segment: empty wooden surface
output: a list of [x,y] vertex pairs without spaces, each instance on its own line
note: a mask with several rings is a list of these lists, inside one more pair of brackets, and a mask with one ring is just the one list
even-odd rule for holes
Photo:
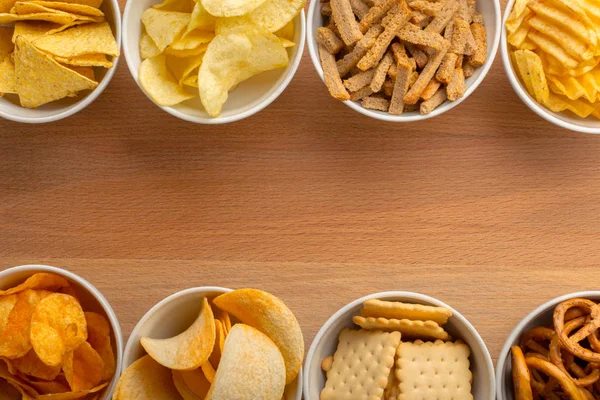
[[438,118],[417,124],[391,124],[368,119],[329,98],[306,53],[295,79],[276,102],[257,116],[226,126],[201,126],[180,121],[159,110],[143,95],[130,76],[123,58],[108,89],[94,104],[72,118],[49,125],[32,126],[0,121],[0,269],[27,263],[44,263],[71,269],[87,278],[105,294],[119,315],[126,337],[139,318],[155,303],[171,293],[191,286],[212,285],[264,288],[283,298],[299,318],[308,346],[320,326],[337,308],[357,297],[381,290],[412,290],[435,296],[457,308],[478,327],[494,358],[512,327],[535,306],[561,293],[598,288],[600,237],[600,137],[571,133],[548,124],[529,111],[514,94],[504,74],[499,57],[479,89],[459,107]]

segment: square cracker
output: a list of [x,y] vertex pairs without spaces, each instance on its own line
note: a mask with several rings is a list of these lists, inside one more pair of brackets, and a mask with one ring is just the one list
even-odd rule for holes
[[472,375],[469,362],[470,348],[465,344],[458,341],[454,343],[438,341],[434,342],[423,342],[418,340],[412,343],[408,342],[403,342],[398,346],[396,364],[396,379],[400,382],[398,400],[443,400],[447,399],[460,400],[474,400],[471,391]]
[[320,400],[381,400],[387,385],[390,372],[394,365],[394,357],[401,338],[400,332],[390,332],[355,330],[344,328],[340,334],[338,347],[334,355],[333,365],[327,373],[327,383],[320,396]]
[[424,321],[431,320],[441,325],[445,324],[452,315],[452,313],[449,309],[442,307],[430,306],[418,304],[409,304],[400,302],[384,301],[377,299],[371,299],[364,302],[363,307],[360,314],[365,317],[380,317],[392,319],[399,319],[420,320]]

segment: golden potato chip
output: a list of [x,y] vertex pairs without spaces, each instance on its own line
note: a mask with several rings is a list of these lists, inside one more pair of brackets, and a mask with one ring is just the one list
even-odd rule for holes
[[279,37],[281,39],[285,39],[289,41],[293,41],[295,36],[295,24],[293,20],[289,21],[284,27],[279,30],[275,32],[275,35]]
[[207,299],[204,297],[202,308],[198,317],[192,325],[184,332],[174,337],[166,339],[151,339],[144,336],[141,340],[141,344],[149,355],[160,364],[170,369],[183,370],[189,370],[196,369],[206,363],[212,351],[215,340],[215,326],[213,313]]
[[37,305],[39,304],[39,298],[37,294],[34,290],[27,289],[27,290],[17,293],[17,300],[9,315],[7,323],[0,335],[0,357],[5,357],[11,359],[19,358],[25,356],[32,346],[30,339],[31,320]]
[[541,59],[538,55],[531,51],[527,50],[523,50],[526,61],[528,73],[531,79],[534,95],[537,101],[541,103],[547,101],[549,94],[548,86]]
[[[98,83],[87,78],[61,65],[51,58],[37,49],[28,41],[19,36],[16,44],[17,50],[15,54],[16,91],[19,95],[21,106],[28,108],[34,108],[52,101],[72,95],[83,90],[96,88]],[[42,357],[43,362],[47,360]],[[53,362],[61,362],[54,360]]]
[[289,61],[287,52],[277,37],[256,27],[249,27],[245,28],[236,28],[223,35],[218,35],[209,45],[200,68],[198,80],[201,101],[208,114],[214,117],[220,115],[222,108],[228,97],[229,90],[239,83],[251,77],[266,71],[287,66]]
[[11,385],[21,393],[23,400],[37,398],[38,394],[32,387],[28,385],[22,380],[14,376],[10,372],[6,362],[0,361],[0,380],[3,379]]
[[84,313],[79,303],[72,296],[56,293],[42,299],[38,304],[31,319],[31,342],[38,356],[46,365],[53,366],[61,365],[64,355],[68,352],[77,348],[87,339],[87,325]]
[[[15,293],[10,295],[0,296],[0,334],[5,329],[8,322],[9,316],[17,301],[17,297]],[[0,83],[1,85],[1,80]]]
[[12,364],[16,370],[23,374],[48,381],[52,381],[60,374],[61,370],[60,366],[47,366],[41,361],[33,349],[31,349],[25,356],[12,360]]
[[0,26],[0,61],[3,61],[8,55],[14,51],[14,45],[11,39],[13,34],[14,29],[10,27],[6,27]]
[[235,324],[226,340],[222,358],[213,383],[205,400],[218,400],[225,399],[248,400],[256,398],[256,394],[260,393],[262,399],[281,399],[284,392],[286,376],[284,360],[278,348],[269,337],[257,330],[247,325],[241,324]]
[[90,54],[104,54],[117,57],[119,54],[119,49],[110,27],[106,21],[102,23],[87,24],[74,27],[65,31],[48,36],[40,37],[34,41],[34,45],[41,50],[60,57],[72,57]]
[[192,371],[181,371],[173,370],[172,373],[174,385],[184,400],[204,400],[210,388],[211,384],[206,378],[200,368]]
[[567,110],[582,118],[585,118],[593,114],[598,118],[600,118],[599,111],[592,105],[584,99],[571,100],[563,96],[550,93],[548,100],[544,105],[554,112],[561,112]]
[[195,49],[199,47],[200,45],[208,43],[215,37],[214,33],[206,31],[196,30],[191,33],[183,38],[177,40],[170,44],[169,48],[176,50],[186,50]]
[[198,75],[196,74],[187,78],[183,83],[184,85],[189,86],[194,88],[198,88]]
[[165,11],[170,11],[186,13],[190,13],[193,9],[195,4],[193,0],[164,0],[163,3],[153,6],[153,8]]
[[180,400],[181,398],[173,382],[171,371],[158,363],[147,354],[129,366],[124,372],[120,378],[117,388],[113,396],[113,400],[145,400],[149,399],[158,400]]
[[[22,396],[20,392],[13,386],[7,382],[1,379],[0,380],[0,399],[5,400],[21,400]],[[185,397],[184,400],[186,400]]]
[[262,27],[271,32],[276,32],[284,27],[297,16],[304,7],[306,3],[306,0],[267,0],[265,3],[251,12],[241,17],[238,17],[250,22],[245,22],[245,24],[251,23]]
[[245,15],[263,4],[266,0],[201,0],[203,6],[211,15],[218,17],[229,17]]
[[187,27],[190,21],[191,14],[176,12],[159,10],[154,8],[149,8],[142,14],[142,22],[147,32],[162,53],[176,38],[181,36],[184,31]]
[[212,384],[214,380],[216,372],[215,369],[209,361],[206,361],[201,367],[201,369],[204,375],[208,381]]
[[167,67],[165,54],[162,54],[156,57],[147,59],[142,62],[139,72],[139,80],[140,84],[147,94],[158,104],[162,106],[172,106],[195,97],[194,95],[187,92],[180,87],[177,81]]
[[0,296],[17,293],[28,289],[41,290],[39,289],[56,290],[66,287],[70,285],[68,280],[60,275],[52,273],[47,273],[37,273],[28,278],[22,284],[6,290],[0,290]]
[[16,93],[16,83],[15,66],[11,60],[10,57],[6,57],[3,61],[0,61],[0,77],[2,77],[0,80],[0,94],[12,93]]
[[222,351],[224,346],[225,336],[223,330],[223,326],[220,320],[215,319],[215,333],[216,331],[215,344],[213,350],[210,356],[209,355],[209,360],[213,367],[217,370],[222,355]]
[[171,55],[177,57],[189,57],[201,55],[205,53],[208,47],[208,44],[203,44],[194,49],[180,50],[172,49],[171,47],[167,47],[164,53],[167,55]]
[[66,57],[54,56],[53,58],[58,62],[69,66],[82,67],[98,67],[111,68],[114,64],[103,54],[85,54],[85,55],[70,57]]
[[523,50],[519,50],[514,52],[513,54],[518,70],[520,76],[522,81],[526,87],[527,91],[531,96],[535,97],[532,81],[531,77],[528,70],[527,60],[525,54]]
[[47,394],[64,393],[69,392],[69,388],[67,383],[63,381],[60,376],[52,381],[34,380],[30,379],[26,376],[21,376],[27,383],[31,387],[41,394]]
[[193,31],[198,30],[213,31],[215,23],[216,18],[212,15],[203,7],[202,2],[199,0],[195,4],[195,5],[191,15],[191,19],[185,32],[183,36],[184,38]]
[[104,373],[104,363],[101,357],[92,347],[88,342],[82,342],[76,349],[66,352],[64,358],[62,366],[67,381],[72,391],[74,392],[91,389],[97,386],[102,380]]
[[108,381],[92,389],[75,392],[53,393],[38,396],[35,400],[74,400],[86,398],[90,394],[96,393],[104,389],[108,385]]
[[283,38],[279,38],[284,48],[290,48],[295,46],[295,43],[289,40]]
[[74,14],[92,16],[101,17],[105,16],[103,12],[97,8],[86,5],[74,3],[71,3],[60,1],[28,0],[27,2],[43,6],[52,9]]
[[141,35],[140,44],[140,54],[143,59],[152,58],[157,56],[161,54],[161,50],[157,46],[149,35],[145,32]]
[[110,380],[116,372],[116,362],[115,357],[111,343],[111,336],[110,325],[106,318],[98,313],[90,312],[84,312],[87,324],[88,334],[87,341],[100,356],[104,363],[104,368],[102,376],[102,380]]
[[197,76],[198,69],[202,62],[203,55],[198,55],[200,56],[195,56],[183,58],[172,56],[166,56],[166,63],[167,67],[172,74],[180,86],[182,86],[185,80],[189,78],[195,70]]

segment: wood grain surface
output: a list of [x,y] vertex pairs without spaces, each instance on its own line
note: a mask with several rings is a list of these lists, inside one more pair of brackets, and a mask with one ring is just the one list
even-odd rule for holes
[[179,121],[154,106],[135,85],[122,58],[114,79],[100,99],[78,115],[52,125],[28,126],[0,120],[0,269],[27,263],[43,263],[68,268],[90,280],[105,294],[119,315],[126,337],[139,318],[156,302],[177,290],[202,285],[264,288],[281,297],[299,317],[308,346],[321,325],[339,307],[357,297],[381,290],[412,290],[435,296],[459,309],[479,329],[494,358],[514,325],[537,305],[560,294],[598,287],[600,236],[600,138],[561,130],[535,116],[514,94],[504,74],[499,57],[479,89],[460,106],[438,118],[417,124],[393,124],[367,119],[329,97],[306,54],[294,80],[278,100],[257,116],[226,126],[201,126]]

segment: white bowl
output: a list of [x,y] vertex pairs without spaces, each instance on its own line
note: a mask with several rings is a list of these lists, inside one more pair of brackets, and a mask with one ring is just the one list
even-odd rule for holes
[[[476,70],[474,74],[465,80],[466,90],[463,97],[453,102],[446,101],[429,114],[421,115],[418,111],[394,115],[384,112],[363,108],[360,103],[348,100],[343,102],[349,107],[360,113],[369,117],[385,121],[396,122],[411,122],[425,120],[442,114],[454,108],[471,95],[483,80],[491,67],[495,58],[500,40],[501,12],[499,0],[477,0],[477,10],[483,15],[487,31],[487,59],[484,65]],[[311,0],[308,16],[307,38],[309,51],[314,67],[323,81],[323,73],[318,52],[318,46],[316,34],[318,28],[324,26],[324,19],[320,11],[322,4],[320,0]]]
[[43,265],[25,265],[11,268],[0,272],[0,289],[5,289],[16,286],[24,281],[35,273],[44,272],[54,273],[65,277],[74,285],[84,310],[96,312],[106,316],[110,324],[112,336],[111,341],[116,359],[116,370],[113,378],[105,389],[101,392],[101,396],[99,400],[110,400],[114,389],[118,381],[121,371],[123,348],[123,340],[120,325],[117,317],[114,311],[104,296],[90,283],[78,275],[63,269],[55,267]]
[[[294,41],[297,45],[288,49],[289,64],[286,68],[282,68],[260,74],[240,83],[236,89],[230,93],[227,101],[223,107],[222,113],[219,117],[213,118],[206,113],[199,97],[191,99],[172,107],[157,106],[172,115],[186,121],[203,124],[220,124],[234,122],[252,116],[265,108],[275,101],[286,88],[298,69],[304,49],[306,24],[304,10],[294,20],[295,24]],[[124,13],[124,22],[123,45],[125,57],[131,74],[140,88],[145,93],[139,82],[138,73],[142,61],[139,49],[140,38],[143,29],[141,17],[145,10],[155,4],[160,4],[162,0],[137,0],[127,2]]]
[[321,369],[321,361],[326,357],[334,354],[338,344],[338,336],[342,329],[346,327],[357,328],[352,319],[354,315],[359,315],[364,301],[371,299],[378,299],[392,301],[398,301],[444,307],[450,309],[453,315],[444,327],[454,338],[463,340],[471,349],[471,370],[473,374],[472,392],[475,400],[493,400],[495,396],[495,385],[493,363],[485,344],[476,329],[458,312],[439,300],[425,295],[410,292],[396,291],[389,291],[372,294],[356,300],[346,305],[336,312],[320,329],[312,343],[307,355],[304,368],[303,390],[306,400],[319,400],[321,392],[325,386],[325,375]]
[[595,301],[600,301],[600,291],[585,291],[565,295],[555,298],[543,304],[527,315],[515,328],[511,333],[505,343],[502,349],[497,363],[496,374],[497,400],[514,400],[514,395],[511,372],[511,357],[510,355],[511,347],[520,343],[520,339],[523,333],[532,328],[537,326],[552,325],[553,315],[555,307],[560,303],[571,298],[586,298]]
[[[224,293],[232,291],[232,289],[220,287],[197,287],[181,291],[167,297],[151,308],[141,319],[132,331],[125,348],[123,360],[123,371],[134,362],[146,354],[140,343],[141,337],[166,338],[174,336],[186,330],[198,316],[202,305],[202,299],[206,296],[212,298]],[[298,378],[287,386],[285,400],[301,400],[302,394],[302,370]]]
[[[73,115],[82,110],[92,103],[106,88],[110,82],[116,70],[118,63],[120,57],[114,57],[112,61],[113,65],[110,69],[102,68],[95,68],[96,78],[100,84],[91,92],[82,92],[76,97],[63,99],[46,104],[34,109],[30,109],[21,107],[19,101],[18,96],[14,94],[8,94],[4,97],[0,97],[0,117],[10,120],[23,123],[47,123],[57,121]],[[111,27],[119,49],[121,48],[121,15],[118,0],[104,0],[100,8],[104,12],[106,20]]]

